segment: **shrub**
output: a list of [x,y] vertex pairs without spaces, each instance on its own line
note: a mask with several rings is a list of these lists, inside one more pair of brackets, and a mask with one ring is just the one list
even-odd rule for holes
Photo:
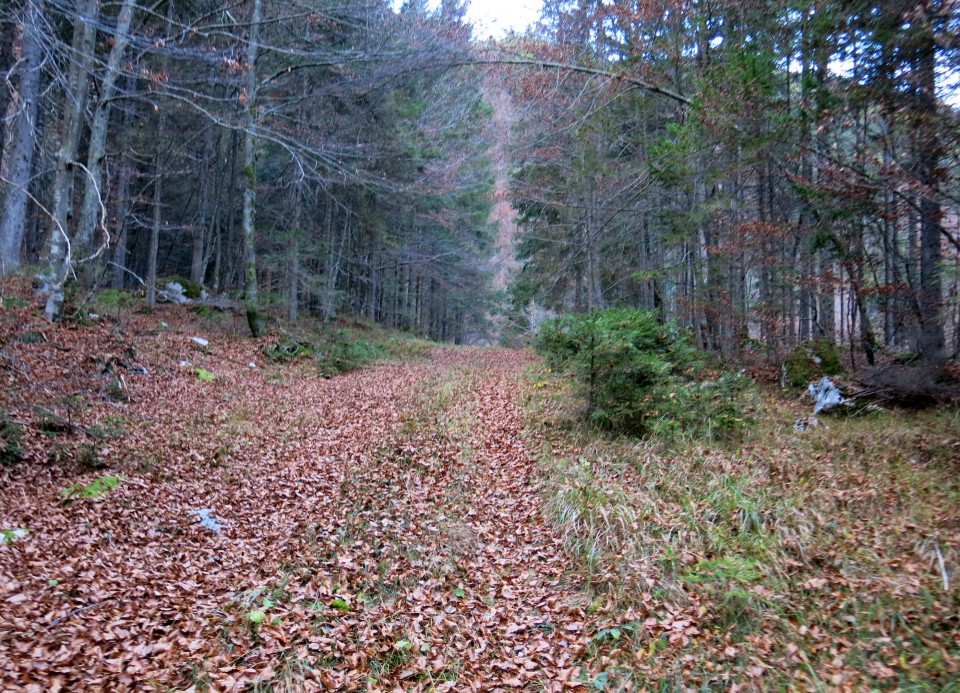
[[324,377],[331,377],[357,369],[387,355],[387,351],[382,345],[375,342],[362,340],[352,340],[348,334],[341,334],[333,340],[324,345],[317,353],[319,373]]
[[692,345],[690,338],[673,324],[661,324],[654,312],[617,308],[561,318],[545,323],[534,344],[551,367],[571,371],[575,376],[587,401],[589,418],[602,427],[613,430],[670,437],[692,435],[709,438],[725,437],[742,429],[747,421],[741,414],[742,396],[751,382],[743,376],[724,374],[711,381],[693,377],[706,365],[707,357]]
[[24,455],[23,450],[19,444],[24,433],[23,427],[14,422],[3,418],[0,422],[0,464],[5,465],[11,465],[21,461]]
[[715,379],[699,382],[675,382],[655,388],[652,400],[656,408],[647,416],[647,429],[651,435],[667,438],[678,438],[684,436],[712,440],[736,438],[752,421],[744,412],[744,400],[752,385],[748,377],[735,373],[725,372]]

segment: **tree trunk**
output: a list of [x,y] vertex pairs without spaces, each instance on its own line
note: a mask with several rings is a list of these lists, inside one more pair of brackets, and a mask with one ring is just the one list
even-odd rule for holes
[[[161,161],[161,147],[165,139],[167,119],[167,113],[166,109],[161,109],[157,129],[153,190],[153,215],[151,227],[148,255],[147,285],[146,289],[148,306],[150,310],[156,309],[158,264],[159,239],[162,220],[163,179]],[[167,7],[166,24],[166,31],[167,35],[171,34],[173,23],[173,7],[171,2]],[[169,69],[169,57],[165,54],[162,61],[163,72]]]
[[912,104],[914,123],[919,141],[918,162],[918,179],[925,189],[920,204],[921,225],[920,236],[920,283],[919,287],[920,351],[926,360],[939,361],[945,358],[945,341],[943,317],[941,313],[942,296],[941,257],[941,206],[936,197],[939,192],[941,146],[936,126],[932,121],[936,114],[935,75],[936,54],[934,33],[930,18],[925,16],[918,19],[917,24],[921,33],[915,67],[915,92]]
[[211,189],[214,179],[213,165],[215,150],[214,127],[210,124],[205,133],[203,155],[203,159],[200,170],[202,177],[201,183],[202,196],[200,208],[200,217],[196,226],[193,231],[190,280],[198,284],[203,284],[205,277],[205,257],[204,250],[207,234],[207,229],[214,217],[210,209],[212,200]]
[[26,222],[28,190],[32,172],[37,133],[36,123],[39,79],[42,48],[38,32],[44,9],[44,0],[26,3],[20,23],[16,27],[13,51],[18,63],[19,83],[17,91],[11,91],[4,121],[6,125],[2,159],[0,163],[0,176],[5,193],[3,197],[3,211],[0,217],[0,275],[8,274],[20,267],[20,256]]
[[302,210],[303,204],[301,191],[299,185],[294,184],[294,199],[293,222],[289,250],[288,307],[288,317],[291,323],[296,323],[298,319],[299,301],[300,266],[300,248],[299,244],[302,233]]
[[257,96],[257,75],[256,66],[261,19],[262,13],[261,0],[254,0],[247,57],[248,69],[246,84],[247,112],[247,120],[244,141],[244,172],[243,235],[244,257],[244,287],[246,314],[249,328],[253,337],[259,337],[262,331],[262,318],[260,313],[255,241],[255,225],[257,182],[256,159]]
[[[155,310],[156,304],[159,242],[160,228],[162,221],[162,178],[160,162],[160,155],[159,150],[156,154],[153,188],[153,211],[148,254],[148,264],[146,293],[147,303],[150,310]],[[163,134],[165,118],[161,117],[159,132]]]
[[130,208],[130,186],[133,165],[129,158],[124,156],[121,163],[118,185],[118,201],[116,217],[117,232],[113,252],[113,275],[112,288],[117,289],[123,289],[126,281],[128,230],[127,219]]
[[[130,29],[134,12],[134,0],[123,0],[118,16],[113,38],[114,42],[107,60],[106,69],[99,90],[99,95],[91,127],[87,161],[87,174],[84,179],[85,183],[84,199],[75,239],[75,248],[77,252],[89,252],[93,247],[103,205],[103,197],[101,189],[103,165],[106,153],[106,144],[110,113],[122,62],[129,40]],[[101,229],[105,234],[107,229]]]
[[52,216],[46,255],[47,269],[42,277],[44,293],[48,295],[45,308],[45,318],[50,321],[59,321],[63,318],[64,285],[72,263],[71,243],[68,229],[74,182],[74,167],[81,134],[89,87],[88,75],[93,58],[94,41],[96,33],[96,17],[99,6],[97,0],[84,0],[74,24],[72,51],[74,56],[68,76],[68,83],[64,85],[63,111],[60,130],[61,141],[56,156],[53,189]]

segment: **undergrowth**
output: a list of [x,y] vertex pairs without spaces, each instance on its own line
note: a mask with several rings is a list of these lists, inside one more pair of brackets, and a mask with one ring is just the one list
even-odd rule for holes
[[589,419],[603,429],[673,439],[691,438],[728,439],[741,435],[750,421],[747,411],[752,383],[745,376],[726,371],[711,362],[707,355],[694,347],[688,335],[673,324],[662,324],[654,312],[618,307],[554,319],[544,324],[534,345],[552,369],[571,372],[576,379],[580,396],[585,400]]
[[589,571],[589,608],[606,616],[611,628],[598,634],[586,658],[592,670],[603,664],[612,688],[632,689],[658,681],[667,686],[744,686],[755,689],[908,688],[912,690],[956,690],[960,674],[960,599],[953,579],[960,562],[960,483],[955,472],[960,461],[960,415],[955,411],[899,413],[832,422],[829,427],[796,432],[791,425],[797,411],[773,394],[764,397],[760,421],[738,445],[685,441],[679,445],[602,433],[582,422],[571,385],[542,370],[531,377],[528,404],[528,435],[542,442],[539,453],[549,519],[561,530],[570,553]]
[[287,332],[263,347],[263,353],[276,363],[286,363],[303,359],[311,360],[316,364],[317,372],[327,378],[378,363],[424,358],[430,345],[427,341],[405,336],[376,326],[340,327],[316,324],[299,327],[296,332]]

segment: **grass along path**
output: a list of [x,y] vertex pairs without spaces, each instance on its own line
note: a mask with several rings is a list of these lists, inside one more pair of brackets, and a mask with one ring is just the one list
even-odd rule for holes
[[691,440],[667,449],[656,442],[599,434],[583,425],[567,382],[541,369],[529,381],[529,436],[541,441],[535,452],[547,492],[546,511],[570,550],[587,569],[592,613],[605,626],[596,632],[583,659],[605,675],[606,690],[850,690],[960,691],[960,593],[956,573],[960,560],[960,417],[956,410],[921,412],[892,411],[864,418],[826,418],[818,428],[797,432],[792,423],[809,411],[809,401],[789,401],[780,393],[762,392],[756,409],[757,425],[739,445],[710,445]]

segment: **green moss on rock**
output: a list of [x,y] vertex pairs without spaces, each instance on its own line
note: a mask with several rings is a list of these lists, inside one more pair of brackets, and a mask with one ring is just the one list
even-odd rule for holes
[[836,375],[844,372],[836,344],[828,339],[819,339],[805,342],[795,347],[784,363],[784,385],[788,387],[804,388],[808,383],[825,375]]

